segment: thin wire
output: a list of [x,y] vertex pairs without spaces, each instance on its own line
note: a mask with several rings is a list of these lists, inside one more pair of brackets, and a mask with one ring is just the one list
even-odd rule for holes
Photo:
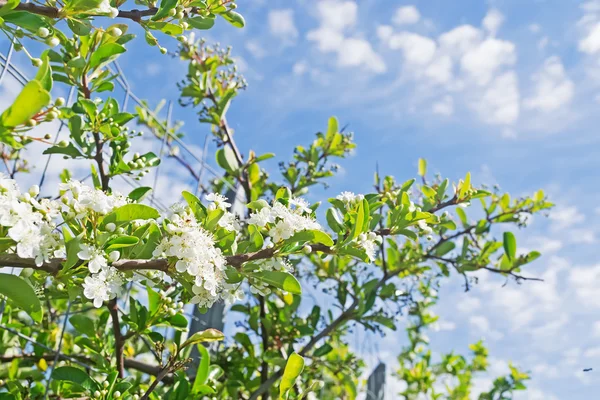
[[205,135],[202,156],[202,161],[200,167],[200,169],[198,175],[198,183],[196,188],[195,195],[198,196],[198,193],[202,184],[205,167],[206,163],[205,161],[208,143],[208,135]]
[[[5,325],[0,325],[0,329],[3,329],[22,338],[23,339],[31,343],[47,350],[54,353],[53,349],[43,344],[38,342],[34,339],[30,337],[25,335],[20,332],[8,327],[4,326]],[[60,358],[66,359],[83,367],[91,370],[95,372],[100,372],[97,369],[76,359],[60,353]]]
[[[46,174],[51,160],[52,154],[48,154],[46,161],[38,187],[41,189],[45,180]],[[63,128],[66,125],[64,121],[61,120],[59,127],[57,130],[53,143],[54,146],[58,141],[58,139]],[[67,101],[67,105],[71,103],[74,92],[75,87],[73,85],[69,91]]]
[[71,302],[69,300],[63,323],[63,325],[55,357],[52,365],[49,369],[47,375],[46,391],[45,396],[48,400],[49,394],[50,384],[52,380],[52,374],[57,363],[61,353],[64,335],[66,328],[69,314],[71,306]]
[[[166,144],[171,123],[172,107],[172,103],[170,100],[168,104],[167,119],[167,128],[164,135],[163,134],[163,139],[161,145],[159,155],[160,159],[163,155],[164,148]],[[155,198],[156,188],[158,181],[160,173],[160,165],[161,164],[157,165],[152,190],[152,195],[151,204],[154,204]]]

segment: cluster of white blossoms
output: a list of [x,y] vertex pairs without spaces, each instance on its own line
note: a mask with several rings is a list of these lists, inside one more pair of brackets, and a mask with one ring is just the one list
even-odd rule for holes
[[345,191],[336,196],[336,199],[342,201],[346,207],[346,209],[351,208],[359,202],[361,202],[364,198],[365,197],[361,194],[356,195],[352,192]]
[[361,233],[356,240],[357,244],[362,247],[371,262],[375,261],[377,248],[381,243],[383,239],[381,236],[376,234],[375,232],[369,232],[367,233]]
[[288,239],[298,232],[305,230],[322,230],[321,225],[314,219],[310,216],[311,212],[309,205],[304,199],[298,198],[291,198],[289,201],[290,209],[278,201],[272,206],[266,205],[257,212],[251,214],[247,224],[253,224],[259,227],[268,229],[268,234],[274,243]]
[[82,182],[72,180],[59,186],[62,195],[60,200],[70,208],[69,217],[81,218],[92,212],[98,213],[100,215],[106,215],[116,208],[127,204],[127,198],[117,193],[113,194],[108,194],[101,190],[84,185]]
[[0,173],[0,227],[8,228],[7,236],[16,243],[16,252],[19,257],[33,259],[38,267],[53,258],[61,258],[65,256],[65,249],[58,232],[55,231],[55,220],[60,215],[61,207],[60,203],[47,199],[36,200],[40,187],[34,186],[26,193],[21,193],[15,181],[4,174]]
[[[95,307],[101,307],[103,303],[120,295],[124,281],[123,274],[109,264],[118,260],[120,255],[119,251],[113,251],[107,256],[105,252],[93,244],[82,243],[77,254],[79,259],[87,262],[87,266],[91,275],[84,279],[83,288],[83,293],[85,297],[93,301]],[[81,219],[95,215],[105,215],[124,205],[128,202],[126,197],[118,193],[108,194],[101,190],[90,187],[81,182],[73,180],[58,186],[61,192],[61,201],[64,205],[67,217]],[[111,231],[110,226],[115,224],[107,224],[107,230]]]
[[208,210],[210,211],[218,209],[223,210],[224,212],[223,216],[219,219],[218,224],[221,227],[229,231],[240,231],[240,226],[239,222],[234,214],[228,210],[231,206],[226,197],[218,193],[211,193],[206,196],[206,200],[210,202],[208,206]]
[[[180,273],[187,273],[193,280],[192,290],[195,295],[191,302],[202,307],[209,307],[222,298],[228,301],[234,301],[240,297],[236,286],[228,284],[225,280],[226,260],[220,249],[216,247],[212,234],[203,228],[198,222],[188,207],[179,204],[172,207],[170,213],[167,217],[166,229],[167,233],[153,252],[153,257],[169,257],[178,259],[174,267]],[[210,197],[214,200],[208,209],[226,208],[230,205],[220,197],[216,195]]]

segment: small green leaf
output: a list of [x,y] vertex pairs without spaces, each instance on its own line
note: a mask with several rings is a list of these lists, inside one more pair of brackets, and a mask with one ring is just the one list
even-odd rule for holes
[[117,249],[134,246],[139,243],[139,238],[134,236],[120,236],[109,241],[106,245],[106,251],[109,252]]
[[224,340],[224,334],[218,330],[212,328],[202,331],[196,332],[181,345],[181,348],[185,348],[187,346],[202,343],[220,341]]
[[88,317],[84,315],[80,314],[76,314],[69,318],[69,321],[74,328],[79,332],[84,334],[90,337],[96,336],[96,330],[93,321]]
[[154,290],[150,287],[148,285],[147,290],[149,306],[149,310],[151,315],[154,315],[158,309],[161,299],[160,300],[160,295]]
[[288,359],[284,371],[280,385],[279,391],[280,395],[280,399],[287,399],[287,394],[290,389],[294,386],[296,380],[301,373],[304,367],[304,358],[293,352]]
[[65,381],[72,382],[89,391],[93,392],[98,389],[98,384],[91,378],[90,378],[89,374],[82,370],[77,368],[68,366],[63,366],[65,367],[60,367],[54,370],[52,374],[52,379],[59,381]]
[[128,198],[136,202],[137,202],[141,201],[144,197],[152,191],[152,188],[148,187],[139,187],[134,189],[129,193]]
[[418,175],[422,177],[423,177],[426,175],[427,171],[427,161],[424,159],[420,158],[418,162]]
[[107,64],[117,58],[119,54],[123,53],[126,51],[125,47],[117,43],[105,43],[92,53],[90,60],[90,69],[93,70],[101,67]]
[[323,356],[327,354],[333,350],[333,347],[327,343],[325,343],[325,344],[318,348],[313,352],[313,356],[315,357],[319,357]]
[[300,295],[302,292],[301,286],[297,279],[291,274],[286,272],[278,271],[260,271],[249,275],[255,278],[265,282],[270,285],[275,287],[286,291],[290,293]]
[[234,173],[239,169],[239,165],[232,149],[228,146],[217,150],[216,155],[216,160],[219,166],[226,170],[227,172]]
[[140,219],[143,220],[152,219],[156,219],[160,217],[160,213],[155,208],[141,204],[128,204],[117,208],[111,213],[106,216],[103,221],[104,225],[109,222],[118,223],[127,222]]
[[326,233],[321,231],[315,230],[306,230],[295,233],[291,238],[286,240],[286,242],[301,242],[318,243],[322,244],[326,246],[333,246],[334,242],[330,236]]
[[215,22],[215,18],[196,16],[197,17],[188,18],[184,21],[187,21],[191,27],[202,30],[206,30],[211,28],[213,27]]
[[192,389],[192,393],[197,393],[200,391],[200,387],[206,383],[208,378],[209,373],[210,361],[210,356],[208,351],[204,345],[198,343],[197,347],[201,357]]
[[31,80],[26,84],[13,103],[4,111],[0,117],[0,126],[8,127],[12,128],[23,124],[29,120],[51,101],[51,97],[49,93],[38,80]]
[[503,239],[503,244],[506,256],[507,256],[510,261],[514,260],[516,253],[516,241],[515,237],[512,232],[504,232]]
[[440,257],[448,253],[453,250],[456,246],[454,242],[450,241],[446,241],[439,246],[435,249],[435,254]]
[[157,21],[164,18],[168,16],[170,10],[176,7],[178,2],[178,0],[161,0],[159,8],[156,14],[151,18],[153,21]]
[[465,177],[465,179],[460,188],[459,197],[459,199],[464,199],[466,195],[471,188],[471,176],[470,172],[468,172]]
[[245,25],[245,21],[242,15],[234,11],[229,11],[220,15],[222,16],[222,17],[235,27],[240,28],[244,27]]
[[41,323],[43,316],[43,311],[38,297],[31,286],[23,279],[15,275],[0,273],[0,294],[5,296],[17,307],[22,309],[30,315],[34,321]]

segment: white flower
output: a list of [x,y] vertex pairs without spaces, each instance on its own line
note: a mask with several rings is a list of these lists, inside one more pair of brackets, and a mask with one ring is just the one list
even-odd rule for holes
[[249,224],[253,224],[259,227],[264,227],[266,224],[275,222],[275,217],[271,211],[270,207],[263,207],[261,210],[250,215],[250,217],[247,222]]
[[101,251],[90,245],[82,244],[80,246],[80,250],[76,255],[82,260],[88,260],[88,268],[91,273],[97,273],[106,268],[108,265],[107,261],[104,255]]
[[429,234],[433,231],[431,227],[427,225],[426,221],[424,220],[419,220],[417,223],[420,229],[422,230],[427,234]]
[[378,244],[381,243],[382,237],[373,232],[369,232],[368,234],[363,233],[359,235],[356,241],[360,247],[361,246],[367,255],[370,261],[373,262],[376,257],[376,253]]
[[93,300],[93,305],[97,308],[101,307],[104,301],[109,301],[109,292],[108,287],[105,281],[98,277],[89,276],[84,279],[83,287],[84,289],[84,296],[89,299]]
[[225,213],[219,220],[218,225],[229,231],[235,231],[239,230],[239,225],[234,214],[230,212],[225,212]]
[[309,208],[309,204],[305,199],[301,198],[292,197],[289,201],[290,205],[295,207],[295,210],[300,213],[307,213],[309,214],[313,211]]
[[358,202],[363,200],[364,198],[365,197],[361,194],[357,195],[351,192],[345,191],[340,194],[335,198],[341,201],[345,204],[346,208],[348,208],[352,206]]
[[272,237],[274,242],[278,242],[282,240],[288,239],[293,236],[295,232],[294,228],[290,222],[285,220],[280,220],[282,221],[277,222],[275,226],[269,231],[269,235]]
[[231,204],[227,202],[227,198],[218,193],[211,193],[206,196],[206,200],[212,202],[212,204],[208,207],[213,206],[212,209],[217,209],[227,210],[230,206],[231,208]]

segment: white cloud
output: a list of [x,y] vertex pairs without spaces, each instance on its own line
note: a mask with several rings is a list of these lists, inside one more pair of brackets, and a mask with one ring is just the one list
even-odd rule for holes
[[441,46],[447,51],[456,56],[460,56],[473,47],[481,41],[482,34],[480,30],[470,25],[462,25],[440,35],[438,40]]
[[598,296],[598,282],[600,282],[600,264],[592,267],[580,267],[571,269],[569,275],[569,281],[573,287],[576,295],[580,303],[585,307],[591,307],[600,308],[600,296]]
[[504,20],[504,15],[494,8],[487,13],[482,22],[483,27],[493,36],[496,35],[497,31],[501,26]]
[[535,34],[541,32],[541,27],[540,25],[536,23],[533,23],[528,26],[529,31]]
[[445,116],[449,116],[453,114],[454,110],[454,103],[453,98],[449,95],[445,95],[442,99],[432,105],[432,111],[436,114]]
[[485,89],[482,96],[473,101],[472,107],[478,111],[481,119],[485,122],[490,124],[507,125],[515,123],[519,116],[520,112],[519,102],[520,100],[517,77],[513,70],[502,74],[493,79],[489,87]]
[[376,73],[381,73],[385,71],[386,67],[384,61],[375,51],[369,42],[365,39],[357,37],[347,37],[345,31],[356,23],[357,13],[357,4],[352,1],[326,0],[318,3],[317,10],[320,27],[307,33],[307,39],[316,43],[319,50],[326,53],[332,52],[337,54],[337,64],[342,67],[357,67],[361,66]]
[[461,69],[478,84],[483,85],[489,84],[501,67],[505,65],[510,66],[516,62],[516,56],[515,45],[510,42],[493,38],[488,38],[482,42],[467,51],[461,59]]
[[390,37],[391,37],[393,33],[393,29],[391,26],[387,25],[379,25],[377,28],[377,35],[380,39],[384,41],[388,41]]
[[304,61],[300,61],[294,64],[292,69],[294,74],[297,75],[302,75],[307,71],[308,67],[307,63]]
[[404,6],[397,9],[395,13],[393,18],[393,22],[398,25],[412,24],[416,24],[420,19],[420,14],[417,8],[411,5],[412,6]]
[[535,84],[535,93],[524,100],[524,107],[530,109],[535,109],[544,112],[551,112],[565,106],[572,100],[574,93],[574,84],[567,76],[563,65],[559,57],[554,56],[545,60],[544,64],[540,70],[533,75],[532,79]]
[[406,62],[413,66],[423,66],[429,64],[433,59],[435,55],[437,47],[435,41],[427,37],[418,34],[407,32],[401,32],[391,36],[389,39],[388,44],[391,49],[401,49],[403,53]]
[[587,32],[583,38],[579,41],[578,45],[578,49],[582,52],[589,54],[597,54],[600,50],[600,22],[598,22],[593,25],[587,29]]
[[461,312],[468,314],[476,311],[481,308],[481,302],[478,297],[470,296],[465,295],[460,298],[457,305],[457,309]]
[[585,218],[583,214],[579,212],[578,208],[575,206],[559,206],[549,212],[549,217],[552,222],[552,228],[555,230],[559,230],[564,229],[583,222]]
[[479,315],[469,317],[469,324],[478,330],[488,338],[495,340],[499,340],[504,336],[502,333],[491,328],[491,326],[486,316]]
[[599,358],[600,356],[600,347],[593,347],[584,351],[583,356],[587,358]]
[[264,58],[267,54],[267,52],[262,45],[255,40],[250,40],[245,43],[245,47],[247,51],[251,53],[254,58],[259,59]]
[[273,35],[289,41],[294,41],[298,36],[298,31],[294,22],[294,11],[291,9],[283,9],[279,10],[270,10],[268,16],[269,29]]
[[600,337],[600,320],[595,322],[594,321],[593,328],[593,333],[594,337]]

